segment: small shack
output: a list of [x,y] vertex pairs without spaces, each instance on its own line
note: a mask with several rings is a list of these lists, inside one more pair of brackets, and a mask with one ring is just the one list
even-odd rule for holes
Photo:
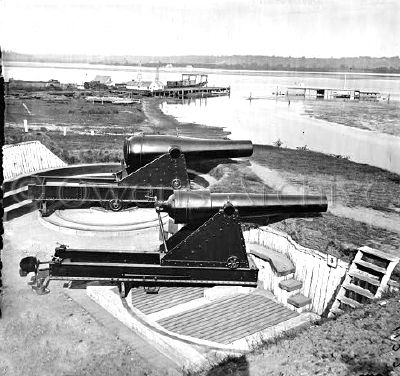
[[113,84],[111,77],[111,76],[96,75],[93,81],[91,82],[97,82],[103,85],[110,86],[114,85]]
[[134,91],[145,92],[152,92],[158,90],[163,90],[164,86],[161,82],[157,80],[153,81],[137,81],[133,80],[131,81],[126,83],[126,89]]

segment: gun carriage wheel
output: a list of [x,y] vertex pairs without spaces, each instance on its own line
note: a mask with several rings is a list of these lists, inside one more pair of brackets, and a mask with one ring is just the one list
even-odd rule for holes
[[227,260],[227,267],[231,269],[235,269],[239,267],[240,261],[238,257],[236,256],[230,256]]
[[118,199],[111,199],[108,204],[109,209],[115,212],[122,210],[124,205],[122,200]]
[[172,188],[176,190],[181,188],[182,187],[182,183],[180,179],[178,178],[174,179],[173,179],[171,183]]
[[160,286],[144,286],[144,290],[146,294],[158,294],[159,290],[160,290]]
[[130,290],[130,288],[126,282],[121,282],[118,284],[118,288],[119,292],[121,298],[126,298]]

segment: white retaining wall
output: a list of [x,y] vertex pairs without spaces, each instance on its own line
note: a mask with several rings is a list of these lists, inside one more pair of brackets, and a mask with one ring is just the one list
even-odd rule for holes
[[[349,266],[347,262],[337,259],[337,263],[336,267],[328,265],[326,254],[312,249],[306,248],[296,243],[289,235],[274,229],[267,227],[263,227],[258,229],[253,229],[243,232],[246,242],[259,244],[283,254],[290,259],[295,266],[294,278],[303,283],[300,293],[312,299],[311,310],[318,314],[322,314],[333,297],[345,274]],[[257,265],[260,268],[259,279],[263,281],[265,288],[272,291],[279,301],[285,304],[289,293],[281,289],[277,286],[281,280],[292,278],[292,275],[281,277],[277,276],[266,262],[254,257]]]

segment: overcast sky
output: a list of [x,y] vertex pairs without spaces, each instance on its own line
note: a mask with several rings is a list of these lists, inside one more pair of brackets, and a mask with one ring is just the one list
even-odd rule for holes
[[2,49],[26,53],[126,55],[182,55],[187,54],[206,55],[245,54],[320,57],[358,56],[362,55],[379,56],[400,56],[400,0],[168,0],[97,0],[93,1],[71,0],[0,0],[1,7],[0,32]]

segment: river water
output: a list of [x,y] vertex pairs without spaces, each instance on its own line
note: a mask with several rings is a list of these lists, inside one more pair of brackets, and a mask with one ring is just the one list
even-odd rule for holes
[[[194,70],[193,73],[205,73],[209,75],[209,86],[231,86],[231,97],[223,97],[186,100],[181,102],[162,102],[161,109],[166,113],[172,115],[180,121],[223,127],[230,132],[232,139],[249,139],[258,144],[271,144],[279,139],[284,146],[292,148],[306,146],[311,150],[319,151],[324,153],[348,156],[351,160],[380,167],[400,174],[400,124],[394,124],[394,134],[387,134],[382,130],[374,131],[361,129],[303,115],[305,102],[301,100],[291,100],[290,106],[285,98],[276,99],[272,93],[285,87],[301,84],[305,86],[355,89],[380,92],[385,95],[390,93],[391,105],[379,109],[385,111],[400,111],[400,75],[350,74],[283,72],[261,72],[210,70]],[[5,80],[10,78],[30,80],[40,80],[57,79],[62,82],[82,83],[93,79],[96,74],[111,76],[114,82],[123,82],[137,78],[138,67],[130,67],[79,64],[12,63],[5,67]],[[160,69],[160,80],[164,83],[168,80],[178,80],[183,72],[180,67],[170,69]],[[143,80],[153,80],[155,76],[155,69],[142,67],[140,71]],[[341,111],[345,104],[338,102],[337,111]],[[259,99],[249,101],[250,95]],[[381,121],[388,121],[386,115]]]

